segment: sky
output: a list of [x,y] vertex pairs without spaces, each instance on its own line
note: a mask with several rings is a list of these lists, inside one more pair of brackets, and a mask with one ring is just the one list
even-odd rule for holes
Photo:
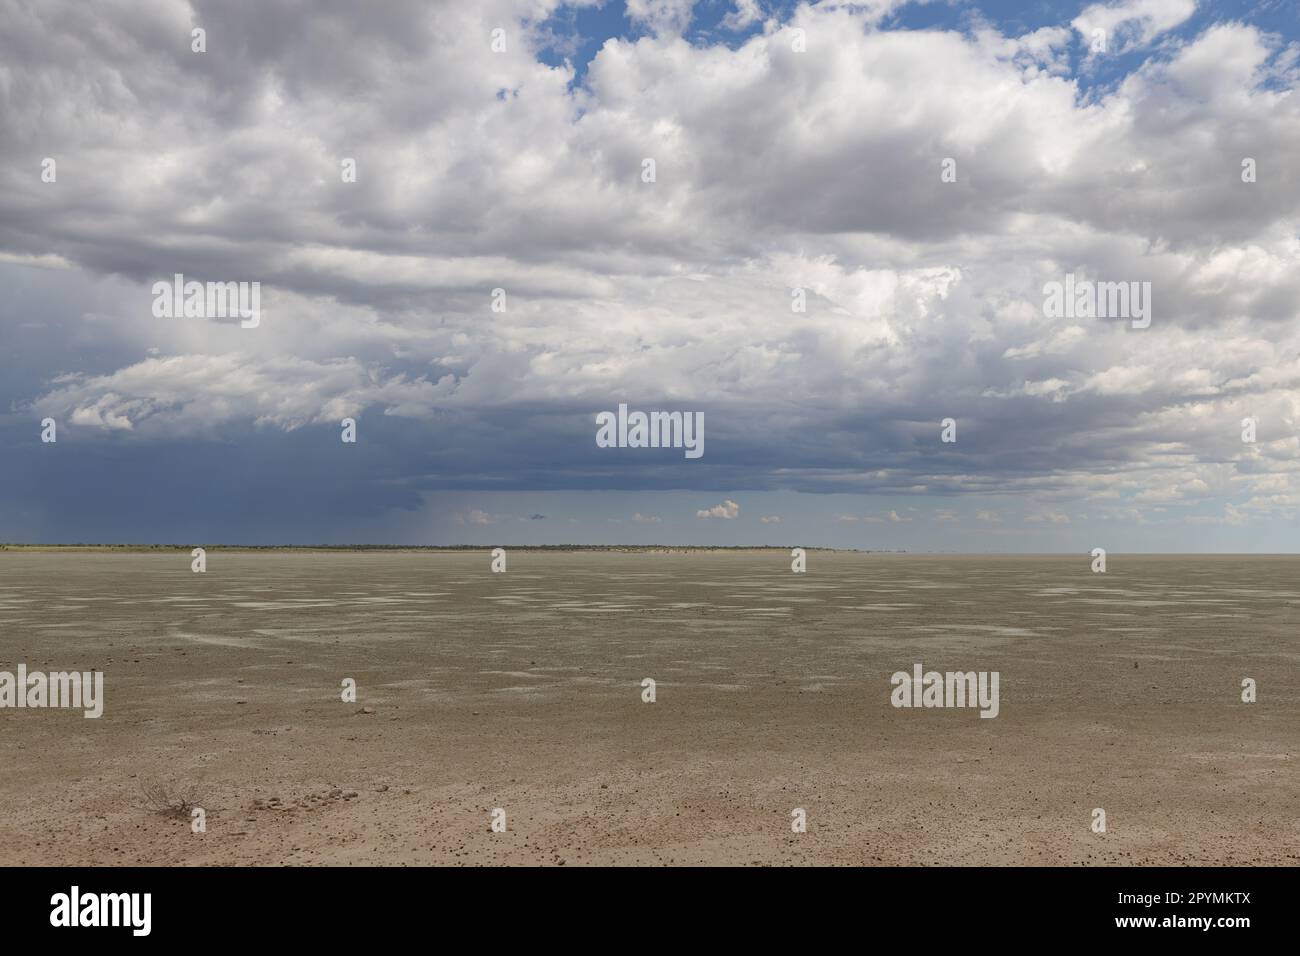
[[[767,0],[475,0],[301,3],[296,0],[0,0],[0,541],[220,544],[723,544],[966,552],[1295,552],[1300,550],[1300,14],[1295,0],[1185,0],[790,3]],[[599,445],[597,415],[620,407],[703,417],[704,451]],[[195,283],[259,283],[259,317],[159,314],[157,287],[178,274]],[[1119,282],[1134,293],[1128,311],[1051,308],[1049,289]]]

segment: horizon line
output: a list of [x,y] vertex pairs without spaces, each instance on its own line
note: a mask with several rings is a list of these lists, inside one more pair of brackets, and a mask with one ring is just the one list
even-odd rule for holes
[[[327,551],[350,552],[391,551],[454,551],[489,552],[496,548],[519,551],[559,551],[563,552],[634,551],[646,552],[659,551],[789,551],[800,547],[806,552],[893,555],[932,555],[986,557],[1088,556],[1090,551],[949,551],[828,547],[824,546],[767,544],[762,545],[610,544],[275,544],[229,544],[94,542],[60,543],[23,542],[0,542],[0,551],[19,550],[190,551],[199,547],[206,551]],[[1120,555],[1188,557],[1300,557],[1300,552],[1174,551],[1121,551],[1108,549],[1108,554]]]

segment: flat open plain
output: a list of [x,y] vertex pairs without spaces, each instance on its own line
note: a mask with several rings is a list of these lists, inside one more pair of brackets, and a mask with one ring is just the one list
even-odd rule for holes
[[[1056,864],[1272,864],[1300,863],[1300,557],[1108,556],[1108,574],[1091,574],[1089,557],[960,557],[810,552],[808,574],[791,574],[789,553],[510,553],[507,573],[490,574],[488,553],[209,552],[205,574],[191,573],[189,554],[0,552],[0,669],[104,670],[106,707],[98,721],[74,711],[0,709],[0,864]],[[928,669],[1000,671],[1000,716],[982,720],[974,709],[893,709],[889,675],[920,662]],[[191,834],[189,820],[150,810],[141,791],[158,783],[207,809],[207,833]],[[1258,703],[1241,702],[1242,678],[1258,681]],[[805,808],[808,832],[792,834],[790,811]],[[504,807],[508,831],[491,833],[489,813]],[[356,679],[359,701],[340,701],[342,679]],[[1091,832],[1093,807],[1107,811],[1107,833]],[[642,678],[657,680],[657,702],[642,703]]]

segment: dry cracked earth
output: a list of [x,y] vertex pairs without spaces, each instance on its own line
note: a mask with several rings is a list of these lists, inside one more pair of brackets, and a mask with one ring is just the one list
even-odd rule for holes
[[[1089,556],[969,557],[810,552],[808,574],[791,574],[789,552],[588,553],[510,551],[506,574],[490,574],[487,552],[247,552],[211,550],[205,574],[191,573],[188,553],[0,552],[0,670],[103,670],[106,702],[99,720],[68,710],[0,709],[0,864],[178,865],[1017,864],[1296,864],[1300,859],[1300,691],[1300,557],[1109,556],[1107,574],[1091,574]],[[924,669],[999,672],[999,716],[987,720],[970,708],[893,708],[891,673]],[[207,832],[192,833],[190,805],[204,808]],[[1242,679],[1257,681],[1258,701],[1242,702]],[[806,811],[807,832],[791,832],[793,809]],[[1106,833],[1093,832],[1093,808],[1106,810]],[[491,830],[493,808],[505,810],[506,832]],[[642,702],[645,677],[655,680],[655,703]],[[356,681],[356,702],[341,699],[346,678]]]

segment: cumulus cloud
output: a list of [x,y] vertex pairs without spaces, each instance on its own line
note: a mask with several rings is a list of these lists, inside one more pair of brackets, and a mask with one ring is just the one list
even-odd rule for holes
[[[298,3],[110,5],[0,0],[0,142],[0,273],[27,298],[5,380],[18,413],[51,416],[104,442],[145,444],[337,426],[341,418],[402,423],[403,481],[413,487],[686,488],[719,496],[753,489],[917,495],[1025,495],[1038,516],[1093,500],[1114,509],[1232,507],[1256,517],[1293,511],[1300,487],[1295,437],[1300,415],[1300,181],[1296,46],[1241,21],[1188,30],[1193,0],[1127,0],[1037,29],[887,29],[895,3],[801,5],[788,12],[744,0],[728,10],[734,30],[770,18],[742,43],[687,42],[695,6],[685,0],[637,0],[627,11],[641,30],[603,42],[583,72],[539,54],[555,37],[558,0],[333,5],[304,24]],[[641,405],[706,411],[709,452],[698,462],[595,453],[589,416],[630,396]],[[255,331],[202,320],[155,320],[149,312],[149,284],[178,272],[206,281],[261,280],[265,315]],[[1042,287],[1067,275],[1153,283],[1153,325],[1045,316]],[[1113,84],[1093,89],[1073,66],[1069,35],[1096,26],[1145,59]],[[1261,421],[1258,442],[1242,443],[1238,423],[1248,414]],[[193,23],[208,28],[209,53],[188,51]],[[939,444],[937,422],[958,418],[958,443]],[[44,156],[58,158],[58,183],[40,182]],[[811,53],[791,50],[793,28],[806,30]],[[357,182],[340,180],[341,158],[357,160]],[[640,181],[643,158],[656,158],[657,182]],[[490,52],[495,27],[507,29],[507,52]],[[1257,182],[1242,182],[1243,158],[1257,162]],[[955,160],[956,182],[939,179],[943,159]],[[491,311],[494,288],[506,290],[506,311]],[[906,523],[897,509],[864,521]],[[793,313],[791,291],[802,289],[808,308]]]
[[722,503],[707,509],[697,510],[696,515],[699,518],[710,518],[735,519],[739,515],[740,506],[735,502],[729,499]]
[[759,0],[736,0],[733,9],[726,14],[721,22],[723,28],[735,31],[744,29],[761,20],[763,13]]
[[681,34],[690,23],[696,0],[627,0],[626,9],[628,18],[635,23],[644,25],[657,34]]
[[342,418],[356,416],[365,408],[379,406],[385,414],[418,417],[432,415],[440,393],[439,386],[424,379],[411,381],[400,375],[384,377],[348,358],[317,362],[286,357],[264,357],[235,354],[187,355],[147,359],[107,375],[89,376],[71,373],[55,379],[55,387],[33,403],[35,412],[96,429],[145,431],[157,435],[194,434],[234,421],[250,421],[255,426],[293,430],[309,424],[338,424]]
[[1094,4],[1084,9],[1071,24],[1090,43],[1096,30],[1104,31],[1106,39],[1106,52],[1114,54],[1149,45],[1158,36],[1178,26],[1192,16],[1196,9],[1196,0],[1123,0],[1112,4]]

